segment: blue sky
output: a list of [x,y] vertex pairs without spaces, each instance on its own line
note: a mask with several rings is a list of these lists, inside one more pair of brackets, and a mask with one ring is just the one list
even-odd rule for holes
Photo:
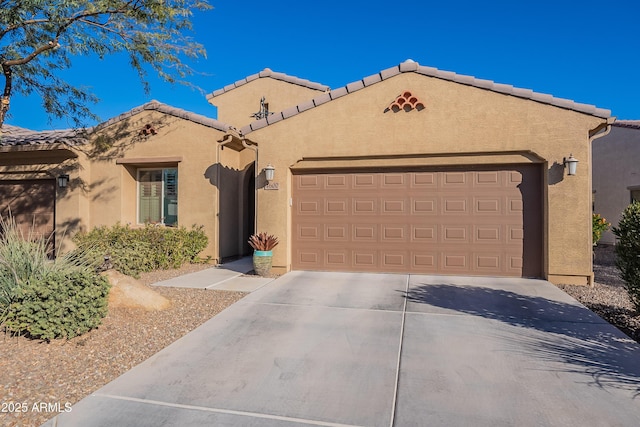
[[[318,82],[337,88],[411,58],[420,64],[516,86],[608,109],[619,119],[640,119],[640,24],[640,2],[633,0],[592,1],[556,0],[519,1],[515,0],[458,1],[406,0],[384,1],[379,0],[306,2],[301,0],[266,1],[210,0],[215,9],[195,15],[195,38],[206,46],[208,56],[190,65],[203,74],[190,79],[207,93],[266,68]],[[151,94],[145,94],[137,76],[122,57],[111,57],[103,61],[92,58],[76,58],[67,78],[75,84],[89,86],[101,100],[93,109],[103,121],[153,99],[214,118],[217,113],[201,93],[180,85],[173,86],[151,77]],[[40,99],[13,97],[8,123],[37,130],[70,127],[71,122],[63,120],[50,121],[40,107]]]

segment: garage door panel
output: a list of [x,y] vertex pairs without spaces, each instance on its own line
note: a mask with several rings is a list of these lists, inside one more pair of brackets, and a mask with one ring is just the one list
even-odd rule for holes
[[421,173],[410,173],[411,177],[412,188],[424,189],[428,188],[433,189],[437,188],[436,177],[436,173],[432,172],[423,172]]
[[474,198],[474,214],[483,215],[491,215],[502,214],[505,204],[501,198],[495,197],[483,197],[481,198]]
[[324,254],[327,266],[331,267],[335,267],[341,269],[348,266],[348,261],[349,251],[345,250],[325,250]]
[[461,251],[454,251],[450,252],[444,252],[441,256],[442,263],[441,264],[442,272],[446,274],[452,274],[465,273],[469,271],[469,259],[470,255],[468,253]]
[[331,198],[326,200],[324,210],[325,215],[339,215],[344,216],[349,214],[349,210],[348,208],[349,204],[349,200],[346,198]]
[[466,172],[444,172],[442,175],[442,188],[446,189],[447,188],[462,188],[467,185],[468,180]]
[[410,268],[410,255],[408,251],[386,251],[382,253],[381,252],[380,257],[381,267],[386,271],[405,271]]
[[502,260],[502,256],[500,253],[490,252],[480,252],[482,253],[475,252],[473,255],[475,269],[479,271],[486,270],[490,272],[496,271],[500,271],[500,269],[503,264]]
[[349,231],[350,225],[346,223],[341,224],[337,224],[325,225],[324,230],[324,237],[325,241],[330,242],[346,242],[350,240]]
[[321,177],[316,175],[308,175],[304,176],[300,176],[297,181],[297,185],[298,189],[307,191],[312,190],[322,190],[323,188],[321,184]]
[[374,197],[370,198],[362,198],[358,197],[353,199],[352,204],[352,212],[354,215],[367,216],[377,216],[378,212],[378,199]]
[[326,188],[328,189],[337,190],[348,189],[348,185],[349,181],[347,175],[330,175],[326,177]]
[[387,245],[391,244],[404,243],[408,240],[407,231],[408,226],[404,224],[386,224],[381,226],[380,243],[384,245],[387,244]]
[[427,273],[433,273],[438,272],[438,263],[439,253],[434,251],[431,252],[415,251],[412,254],[412,259],[413,263],[412,265],[413,269],[419,271]]
[[412,212],[413,214],[422,215],[431,215],[429,216],[437,215],[438,209],[438,205],[437,201],[435,197],[430,198],[424,197],[419,198],[412,198],[412,205],[413,207]]
[[294,199],[298,208],[293,209],[293,269],[321,270],[411,272],[443,274],[468,274],[540,277],[542,273],[542,176],[540,167],[533,165],[513,165],[505,167],[475,167],[471,170],[446,168],[423,171],[364,173],[313,174],[313,180],[306,175],[294,175]]
[[442,215],[469,215],[468,206],[468,199],[459,197],[449,197],[444,199]]
[[355,242],[368,243],[373,243],[377,242],[377,224],[361,224],[359,225],[353,225],[353,232],[352,237]]
[[503,240],[502,238],[503,234],[501,231],[502,228],[499,224],[494,225],[474,226],[474,243],[496,244]]
[[377,257],[378,255],[376,250],[369,250],[361,249],[357,250],[352,250],[352,262],[354,267],[363,269],[360,271],[370,271],[377,270]]
[[437,228],[434,224],[430,226],[412,226],[412,237],[413,241],[419,244],[424,244],[435,243],[437,240]]
[[406,201],[404,198],[400,199],[396,198],[382,198],[381,201],[382,210],[381,215],[405,215],[407,211],[406,206]]
[[353,176],[352,180],[353,190],[378,190],[377,180],[377,176],[374,174],[368,173],[370,174],[357,174]]
[[502,182],[502,175],[497,171],[487,171],[483,172],[478,172],[473,175],[475,179],[474,184],[478,187],[488,187],[499,188],[503,187]]

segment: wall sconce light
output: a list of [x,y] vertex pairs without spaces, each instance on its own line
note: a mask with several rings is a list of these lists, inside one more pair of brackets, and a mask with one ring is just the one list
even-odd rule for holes
[[66,188],[68,184],[69,180],[69,175],[67,174],[62,174],[58,176],[58,187],[61,188]]
[[578,160],[574,158],[572,154],[567,158],[563,158],[563,164],[568,170],[568,175],[572,176],[576,174],[577,165],[579,161]]
[[275,167],[270,164],[269,164],[264,168],[265,176],[266,180],[269,182],[273,181],[275,173]]

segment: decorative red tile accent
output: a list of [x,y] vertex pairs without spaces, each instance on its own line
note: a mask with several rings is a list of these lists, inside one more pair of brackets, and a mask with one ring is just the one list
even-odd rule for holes
[[408,112],[414,109],[420,111],[425,108],[424,104],[416,97],[412,95],[411,91],[405,91],[395,99],[395,100],[387,109],[387,111],[391,110],[395,113],[401,110]]

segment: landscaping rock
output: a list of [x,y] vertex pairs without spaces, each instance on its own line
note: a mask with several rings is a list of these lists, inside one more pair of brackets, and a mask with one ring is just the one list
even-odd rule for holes
[[109,294],[109,307],[139,308],[149,311],[161,311],[169,308],[172,304],[169,300],[134,278],[125,275],[115,270],[109,270],[101,274],[107,276],[112,287]]

